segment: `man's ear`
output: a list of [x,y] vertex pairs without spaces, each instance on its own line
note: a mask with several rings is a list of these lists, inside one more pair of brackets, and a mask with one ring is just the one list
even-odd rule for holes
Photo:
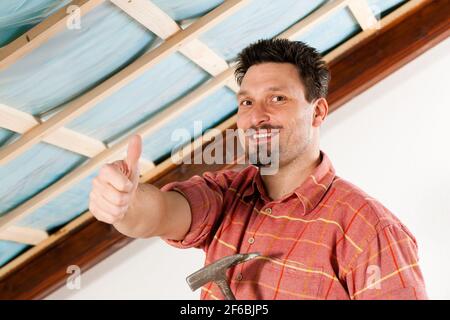
[[327,100],[324,98],[319,98],[314,102],[313,119],[312,125],[316,127],[318,127],[322,124],[326,117],[327,117],[329,108],[328,105]]

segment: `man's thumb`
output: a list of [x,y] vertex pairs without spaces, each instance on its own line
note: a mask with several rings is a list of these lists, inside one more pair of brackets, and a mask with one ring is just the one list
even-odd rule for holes
[[136,172],[138,169],[138,164],[142,151],[142,139],[140,135],[133,135],[129,141],[128,146],[126,161],[128,168],[131,172],[131,175],[139,174],[140,173]]

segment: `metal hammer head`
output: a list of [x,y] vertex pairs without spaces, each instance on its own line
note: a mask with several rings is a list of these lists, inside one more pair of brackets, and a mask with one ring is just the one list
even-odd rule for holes
[[224,281],[227,287],[226,277],[226,273],[227,269],[233,266],[238,264],[252,259],[260,255],[260,253],[249,253],[247,254],[237,254],[225,257],[218,260],[206,266],[194,273],[188,276],[186,280],[192,291],[196,290],[202,286],[212,281],[216,282],[223,291]]

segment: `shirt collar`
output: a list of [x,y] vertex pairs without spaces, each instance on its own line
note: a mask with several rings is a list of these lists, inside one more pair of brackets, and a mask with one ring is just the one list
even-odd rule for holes
[[321,162],[307,179],[291,193],[286,195],[282,198],[277,200],[271,200],[268,196],[263,183],[259,170],[256,166],[252,166],[253,177],[253,181],[250,187],[244,192],[244,196],[253,195],[256,189],[265,202],[271,202],[276,203],[281,202],[295,194],[301,201],[304,205],[304,214],[310,213],[320,202],[330,187],[335,177],[335,170],[328,156],[322,151],[320,151]]

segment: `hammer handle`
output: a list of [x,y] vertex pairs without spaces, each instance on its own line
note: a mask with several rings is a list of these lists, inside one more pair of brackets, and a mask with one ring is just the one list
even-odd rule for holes
[[232,291],[231,290],[229,285],[226,279],[222,279],[220,280],[216,280],[215,282],[218,286],[223,294],[225,296],[226,300],[236,300],[236,299]]

